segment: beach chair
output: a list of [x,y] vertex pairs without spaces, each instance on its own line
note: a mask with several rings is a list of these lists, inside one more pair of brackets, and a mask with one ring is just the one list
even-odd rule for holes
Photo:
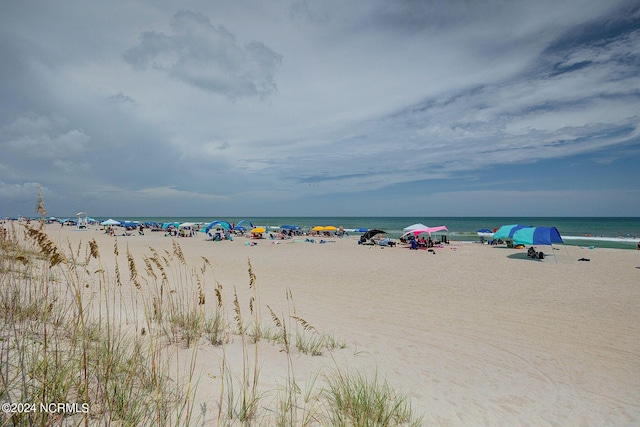
[[411,245],[410,249],[413,250],[417,250],[419,247],[418,242],[414,239],[413,239],[410,241]]

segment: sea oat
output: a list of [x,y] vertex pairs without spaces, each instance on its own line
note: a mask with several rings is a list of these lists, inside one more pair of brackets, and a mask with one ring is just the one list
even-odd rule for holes
[[89,242],[90,254],[94,259],[98,259],[100,255],[99,256],[99,251],[97,241],[96,243],[95,239],[91,239]]
[[130,274],[130,279],[139,290],[142,287],[137,279],[138,275],[138,273],[134,259],[129,249],[128,244],[126,252],[128,261],[129,272]]

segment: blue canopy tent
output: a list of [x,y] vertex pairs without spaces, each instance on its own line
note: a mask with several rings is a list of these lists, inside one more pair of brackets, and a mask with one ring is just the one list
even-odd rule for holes
[[[564,243],[559,232],[556,227],[529,227],[520,229],[514,232],[513,239],[515,244],[529,245],[533,246],[538,245],[552,246],[554,243],[558,244],[562,244]],[[552,252],[554,256],[554,260],[556,255]]]
[[515,232],[521,229],[526,228],[531,228],[532,226],[513,224],[515,225],[506,225],[502,226],[494,233],[493,238],[496,239],[512,239]]
[[253,223],[247,219],[243,219],[238,222],[233,228],[234,230],[239,229],[237,230],[242,230],[253,229],[254,227]]
[[126,228],[136,228],[139,226],[139,222],[137,221],[132,221],[124,220],[126,221],[121,221],[121,223],[120,225]]
[[207,224],[203,230],[204,233],[208,233],[210,229],[215,228],[223,228],[227,230],[231,230],[231,225],[229,222],[220,220],[215,220],[208,224]]
[[517,230],[513,235],[514,243],[526,245],[551,245],[554,243],[564,243],[556,227],[530,227]]

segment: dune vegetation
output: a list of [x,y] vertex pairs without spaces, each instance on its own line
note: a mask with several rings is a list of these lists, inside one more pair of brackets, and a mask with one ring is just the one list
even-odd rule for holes
[[[43,222],[32,225],[6,224],[0,243],[0,402],[15,404],[2,414],[2,425],[276,425],[287,426],[316,425],[373,426],[420,425],[421,419],[413,413],[407,396],[397,392],[378,376],[346,371],[331,363],[333,351],[348,351],[346,342],[329,334],[322,334],[297,313],[290,290],[284,298],[285,310],[259,306],[259,294],[250,260],[247,264],[248,281],[242,293],[211,280],[211,261],[204,257],[200,266],[189,266],[178,243],[173,241],[173,252],[150,249],[140,260],[116,242],[107,255],[115,257],[114,269],[107,271],[103,250],[93,239],[74,247],[61,248],[48,237]],[[222,351],[214,400],[202,403],[198,398],[197,358],[203,346],[216,346]],[[261,363],[260,344],[278,347],[287,367],[280,386],[266,390],[260,379]],[[320,372],[303,386],[299,385],[291,356],[327,357],[331,368]],[[214,286],[216,299],[208,301],[203,287]],[[126,254],[127,266],[117,264],[120,252]],[[18,407],[19,402],[35,405]],[[188,357],[174,357],[179,352]],[[230,346],[235,346],[231,357]]]

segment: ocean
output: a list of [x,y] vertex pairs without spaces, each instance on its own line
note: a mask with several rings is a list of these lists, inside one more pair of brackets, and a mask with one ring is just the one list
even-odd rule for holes
[[186,222],[207,223],[220,219],[234,224],[244,219],[249,220],[255,226],[266,226],[273,230],[284,224],[297,225],[304,229],[319,225],[331,225],[343,228],[348,231],[359,228],[378,229],[384,230],[391,238],[398,238],[402,233],[403,228],[416,223],[421,223],[431,227],[444,225],[449,229],[449,239],[464,241],[478,241],[477,229],[496,229],[503,225],[514,224],[537,226],[555,226],[560,232],[565,244],[577,246],[591,246],[605,248],[635,249],[640,237],[640,217],[474,217],[136,217],[134,218],[113,218],[119,220],[126,220],[166,222]]

